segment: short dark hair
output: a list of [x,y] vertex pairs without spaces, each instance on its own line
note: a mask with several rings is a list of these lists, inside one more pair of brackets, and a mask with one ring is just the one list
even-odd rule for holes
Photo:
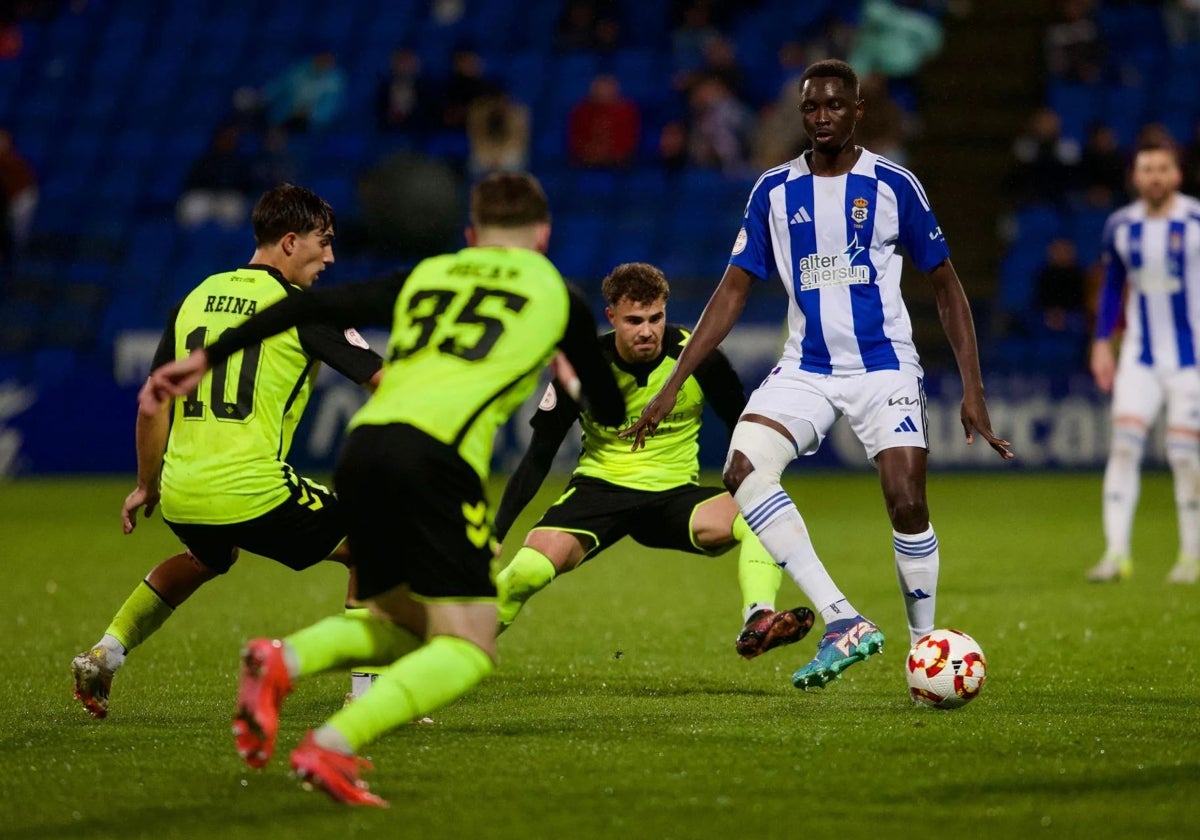
[[278,242],[287,234],[293,232],[306,235],[312,232],[334,231],[336,224],[336,217],[329,203],[309,189],[288,183],[283,183],[263,193],[254,207],[251,217],[256,246],[272,245]]
[[1144,152],[1154,152],[1159,151],[1164,152],[1171,156],[1177,167],[1182,167],[1182,155],[1179,147],[1175,142],[1162,139],[1150,139],[1142,141],[1137,145],[1131,158],[1131,162],[1136,161],[1137,156]]
[[470,194],[470,222],[475,227],[488,227],[514,228],[549,222],[550,218],[548,199],[539,181],[529,173],[519,172],[495,172],[486,176],[473,187]]
[[627,298],[635,304],[651,304],[661,299],[666,300],[669,296],[669,287],[664,273],[654,265],[640,262],[618,264],[603,280],[601,286],[602,294],[609,306],[615,306],[622,300]]
[[837,78],[842,80],[848,88],[853,89],[855,98],[858,99],[860,95],[860,81],[856,72],[847,62],[836,59],[829,59],[812,63],[802,74],[799,84],[801,89],[810,78]]

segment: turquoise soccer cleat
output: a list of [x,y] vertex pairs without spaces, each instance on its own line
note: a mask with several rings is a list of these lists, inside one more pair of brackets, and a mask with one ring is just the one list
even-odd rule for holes
[[815,687],[822,687],[839,676],[847,668],[881,651],[884,643],[884,636],[877,626],[865,619],[861,615],[827,624],[826,633],[818,644],[817,654],[810,662],[793,674],[792,681],[794,686],[803,690]]

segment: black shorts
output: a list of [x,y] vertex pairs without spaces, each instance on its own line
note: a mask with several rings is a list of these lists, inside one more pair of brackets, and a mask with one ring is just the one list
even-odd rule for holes
[[328,489],[306,479],[300,479],[300,486],[296,487],[292,497],[261,516],[244,522],[218,525],[166,522],[194,556],[207,567],[219,573],[227,573],[235,558],[235,549],[240,548],[277,561],[294,570],[305,569],[328,557],[346,537],[346,526],[338,500]]
[[701,504],[726,492],[723,488],[686,485],[660,491],[648,491],[625,488],[596,478],[578,476],[572,478],[567,489],[555,504],[549,508],[533,529],[561,530],[591,539],[595,543],[584,559],[592,557],[627,535],[644,546],[705,554],[712,553],[697,546],[693,540],[691,522],[694,511]]
[[453,448],[404,423],[381,426],[364,425],[354,428],[345,440],[335,473],[335,485],[346,518],[348,543],[356,570],[358,599],[372,598],[402,584],[408,584],[414,595],[455,600],[496,597],[496,589],[491,574],[491,528],[489,511],[480,478]]

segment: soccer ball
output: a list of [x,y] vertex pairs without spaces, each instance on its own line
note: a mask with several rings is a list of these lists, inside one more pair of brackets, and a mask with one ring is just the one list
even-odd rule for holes
[[986,662],[982,649],[971,636],[954,629],[936,629],[918,640],[909,651],[906,664],[906,676],[911,697],[919,703],[942,709],[956,708],[964,705],[980,694],[986,675]]

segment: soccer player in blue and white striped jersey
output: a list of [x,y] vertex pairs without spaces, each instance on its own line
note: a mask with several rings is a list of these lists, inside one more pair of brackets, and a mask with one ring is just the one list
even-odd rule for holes
[[[1103,256],[1105,272],[1090,363],[1095,382],[1102,391],[1112,391],[1112,442],[1104,478],[1103,517],[1106,550],[1100,561],[1087,573],[1090,581],[1119,581],[1133,573],[1130,552],[1132,524],[1139,493],[1140,471],[1148,431],[1165,402],[1167,459],[1173,474],[1179,533],[1179,556],[1167,579],[1174,583],[1195,583],[1200,576],[1200,369],[1196,366],[1200,340],[1200,200],[1179,193],[1181,174],[1175,149],[1164,146],[1145,146],[1136,153],[1131,177],[1139,199],[1113,213],[1105,226]],[[1123,313],[1125,326],[1118,363],[1111,340]]]
[[753,394],[734,432],[723,478],[751,528],[820,612],[827,625],[815,658],[792,676],[797,688],[822,687],[846,668],[882,649],[883,633],[849,604],[818,559],[802,517],[779,483],[782,470],[797,456],[815,452],[835,421],[844,414],[877,468],[892,525],[894,558],[913,641],[933,628],[939,562],[938,541],[930,523],[925,490],[928,446],[922,373],[900,287],[903,248],[933,285],[940,317],[955,354],[963,384],[961,420],[969,444],[977,431],[1005,460],[1013,457],[1008,443],[991,432],[970,307],[923,188],[911,172],[853,143],[853,133],[864,108],[855,71],[845,62],[829,60],[811,65],[801,77],[801,119],[814,148],[793,161],[765,172],[753,188],[729,264],[671,378],[627,433],[641,442],[672,409],[680,384],[733,327],[755,282],[778,274],[788,294],[789,339],[778,365]]

